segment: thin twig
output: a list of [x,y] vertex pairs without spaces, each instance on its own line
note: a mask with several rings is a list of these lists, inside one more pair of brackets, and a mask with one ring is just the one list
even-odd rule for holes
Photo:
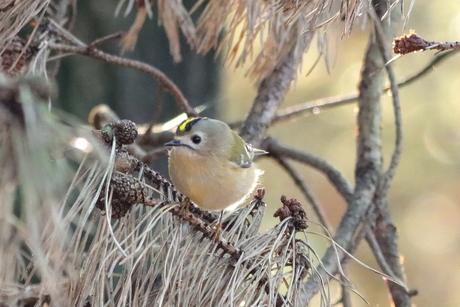
[[[417,291],[401,286],[405,285],[406,281],[401,279],[400,273],[396,274],[387,260],[386,252],[382,249],[381,244],[377,238],[375,233],[366,225],[366,240],[375,257],[377,262],[384,273],[389,276],[398,281],[400,285],[393,283],[392,282],[390,286],[390,292],[394,295],[395,290],[391,289],[392,288],[397,286],[398,292],[404,293],[404,296],[407,296],[407,298],[417,295]],[[412,306],[406,304],[401,306]],[[397,271],[400,271],[399,267]],[[406,301],[405,299],[400,301]]]
[[71,9],[71,13],[66,22],[65,27],[67,30],[71,31],[73,28],[76,21],[77,13],[78,12],[77,7],[77,1],[79,0],[71,0],[70,5]]
[[292,106],[281,110],[276,116],[273,121],[274,124],[288,120],[292,120],[299,116],[311,115],[312,114],[317,114],[323,111],[340,106],[345,105],[356,102],[358,98],[358,94],[353,94],[351,95],[332,97],[326,98],[304,103]]
[[[381,184],[383,189],[380,193],[386,194],[390,186],[400,160],[403,145],[402,124],[402,118],[400,101],[399,90],[393,68],[391,64],[385,65],[390,83],[390,88],[392,96],[393,107],[396,132],[395,141],[395,146],[388,169],[383,176]],[[390,59],[390,50],[386,48],[387,42],[385,32],[379,18],[374,10],[370,9],[370,14],[374,21],[376,32],[381,54],[384,61],[386,64]]]
[[50,43],[46,46],[51,50],[68,53],[84,55],[111,64],[113,64],[137,70],[146,73],[154,78],[168,91],[172,94],[182,111],[189,116],[198,116],[198,114],[189,104],[187,100],[176,84],[172,81],[162,72],[158,69],[152,66],[142,62],[108,54],[101,51],[95,48],[87,47],[80,47],[51,43]]
[[[349,95],[325,98],[303,103],[281,110],[273,120],[273,124],[288,120],[291,120],[299,116],[303,116],[313,114],[336,107],[353,103],[358,100],[358,94],[347,94]],[[447,59],[452,55],[458,52],[458,50],[453,50],[437,55],[419,71],[411,75],[404,78],[397,83],[397,88],[402,88],[413,83],[430,72],[434,71],[436,65]],[[386,93],[391,90],[391,86],[383,88],[381,93]]]
[[[299,104],[280,110],[272,120],[272,125],[289,120],[295,119],[301,116],[305,116],[319,113],[322,111],[339,106],[356,102],[358,97],[357,94],[351,94],[351,95],[331,97],[320,99]],[[245,122],[240,120],[228,124],[233,129],[239,128]]]
[[277,154],[272,154],[277,161],[286,171],[291,177],[294,181],[297,186],[301,191],[304,195],[304,196],[311,205],[320,222],[328,231],[328,232],[332,233],[332,227],[330,223],[327,219],[326,215],[322,208],[322,207],[314,194],[313,190],[307,185],[305,181],[299,173],[293,166],[286,158],[282,156]]
[[125,33],[120,31],[97,39],[92,42],[88,45],[88,47],[93,48],[98,46],[108,41],[115,40],[117,40],[124,36],[123,35]]
[[[346,285],[346,281],[347,281],[344,276],[341,276],[340,278],[343,284],[341,286],[342,295],[340,301],[343,307],[352,307],[351,296],[350,290]],[[345,273],[347,272],[347,271],[343,265],[342,268]]]
[[[366,241],[368,242],[369,246],[373,253],[377,262],[384,273],[396,279],[398,279],[398,277],[396,276],[386,260],[378,243],[373,232],[369,229],[367,230],[366,231]],[[368,228],[367,226],[364,227]]]
[[[319,99],[299,104],[280,110],[272,121],[272,125],[289,120],[295,119],[301,116],[307,116],[313,114],[317,114],[323,111],[331,109],[336,107],[350,104],[356,102],[358,98],[358,94],[347,94],[349,95],[344,95]],[[397,83],[398,88],[403,88],[413,83],[422,77],[426,76],[430,72],[434,71],[436,65],[442,62],[458,52],[460,50],[452,50],[440,54],[436,56],[419,71],[411,75],[404,78]],[[236,121],[229,124],[229,126],[235,129],[241,127],[244,121]],[[387,87],[382,90],[383,94],[391,90],[391,87]]]
[[[397,86],[400,88],[404,87],[416,81],[420,78],[424,76],[428,73],[432,71],[434,71],[435,67],[436,64],[440,63],[458,52],[460,50],[453,50],[451,51],[447,51],[436,56],[426,65],[418,72],[408,77],[404,78],[400,81],[398,82]],[[390,89],[388,88],[387,87],[386,91]]]
[[46,12],[46,9],[41,12],[41,13],[38,17],[37,23],[36,24],[33,29],[31,34],[29,35],[27,40],[26,43],[21,51],[17,56],[15,60],[11,65],[8,71],[8,72],[12,72],[16,67],[16,66],[23,56],[26,51],[30,49],[29,48],[35,36],[38,31],[39,27],[40,24],[43,19]]
[[287,147],[279,143],[275,138],[267,137],[263,142],[261,148],[268,151],[271,154],[279,157],[288,158],[295,160],[308,165],[324,173],[331,183],[345,200],[348,204],[353,199],[353,191],[346,180],[341,174],[341,173],[326,161],[311,154],[303,152],[299,150]]

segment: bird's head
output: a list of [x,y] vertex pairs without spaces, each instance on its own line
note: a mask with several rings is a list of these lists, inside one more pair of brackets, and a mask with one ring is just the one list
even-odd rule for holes
[[229,152],[230,152],[234,142],[232,132],[228,125],[218,120],[211,119],[204,117],[197,117],[193,118],[190,118],[182,122],[178,127],[175,134],[175,138],[171,141],[165,144],[167,146],[172,146],[177,152],[192,156],[198,155],[206,157],[221,156],[227,156]]

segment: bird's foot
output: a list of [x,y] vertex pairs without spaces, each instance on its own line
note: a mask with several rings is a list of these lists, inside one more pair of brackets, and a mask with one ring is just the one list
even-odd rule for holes
[[213,241],[216,243],[222,241],[222,225],[220,221],[213,229],[215,231],[211,239]]
[[213,234],[212,240],[217,243],[218,242],[222,241],[222,237],[223,215],[223,211],[221,211],[219,216],[217,225],[214,227],[213,227],[215,231],[214,236]]
[[184,197],[186,198],[181,203],[182,205],[180,209],[180,213],[181,215],[185,215],[191,212],[189,210],[192,205],[191,201],[188,197]]

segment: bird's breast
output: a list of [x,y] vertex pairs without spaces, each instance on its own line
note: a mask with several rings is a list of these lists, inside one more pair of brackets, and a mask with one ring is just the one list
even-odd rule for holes
[[204,157],[184,156],[173,149],[170,154],[169,162],[170,174],[172,180],[177,189],[188,197],[201,208],[208,210],[222,210],[234,205],[236,206],[244,200],[250,192],[254,190],[261,172],[254,167],[254,165],[248,168],[237,168],[227,160],[221,161],[215,157]]

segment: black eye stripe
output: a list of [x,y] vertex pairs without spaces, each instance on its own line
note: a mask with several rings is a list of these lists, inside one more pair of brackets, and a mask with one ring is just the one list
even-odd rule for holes
[[195,144],[199,144],[201,141],[201,137],[197,135],[195,135],[191,137],[192,142]]

